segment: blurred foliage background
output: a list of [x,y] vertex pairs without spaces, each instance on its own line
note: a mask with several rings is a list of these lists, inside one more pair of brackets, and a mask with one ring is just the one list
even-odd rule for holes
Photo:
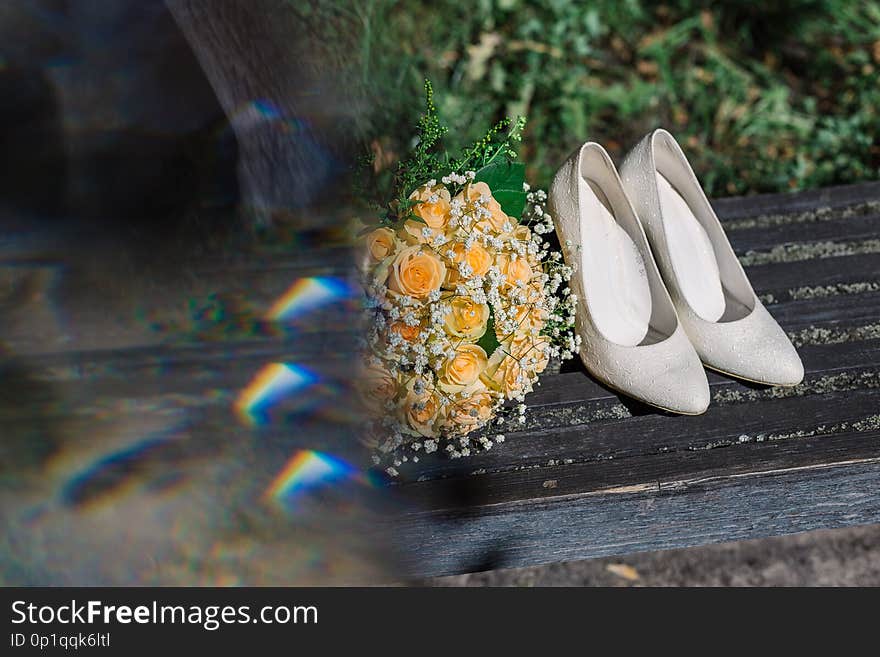
[[361,130],[385,167],[406,149],[422,104],[422,80],[429,76],[436,86],[438,107],[451,128],[449,144],[467,143],[502,116],[528,115],[529,120],[521,155],[529,166],[529,178],[539,185],[547,185],[556,167],[582,140],[599,140],[617,159],[652,127],[664,126],[678,137],[710,195],[721,196],[808,188],[880,178],[880,0],[782,0],[705,2],[678,0],[657,3],[640,0],[440,0],[425,2],[378,0],[318,0],[311,3],[295,3],[304,20],[321,33],[327,56],[349,61],[352,95],[366,107]]

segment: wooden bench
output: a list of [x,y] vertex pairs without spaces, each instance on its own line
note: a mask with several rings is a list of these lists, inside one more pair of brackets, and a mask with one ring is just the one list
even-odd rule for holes
[[[798,346],[806,368],[805,383],[791,390],[766,389],[709,373],[714,403],[703,417],[675,417],[640,406],[595,383],[576,362],[546,376],[528,400],[527,424],[502,428],[508,440],[488,452],[458,461],[435,455],[401,468],[404,477],[391,487],[396,504],[392,531],[382,531],[399,548],[400,560],[392,575],[430,576],[545,563],[880,522],[880,182],[796,194],[720,200],[715,205],[759,295]],[[338,304],[299,316],[284,335],[225,336],[185,345],[131,325],[117,337],[117,312],[96,294],[73,295],[64,264],[67,242],[50,229],[56,247],[20,237],[29,229],[27,223],[5,226],[0,255],[8,292],[0,324],[7,355],[0,363],[0,425],[5,471],[35,477],[52,512],[36,538],[28,504],[5,497],[25,563],[34,545],[99,545],[109,564],[119,556],[95,537],[55,534],[58,520],[73,516],[71,527],[89,527],[100,518],[89,509],[143,510],[142,503],[160,505],[174,518],[196,496],[216,518],[260,508],[256,498],[296,450],[315,449],[357,459],[356,421],[337,413],[334,398],[352,375],[350,309]],[[177,306],[208,291],[239,291],[262,309],[302,277],[345,275],[350,255],[343,249],[299,249],[294,255],[278,247],[272,253],[240,253],[167,271],[167,287],[151,292],[156,280],[143,270],[137,274],[150,285],[132,290],[147,305],[175,290]],[[232,414],[232,403],[268,362],[303,363],[326,377],[307,394],[281,401],[272,421],[249,430]],[[338,525],[355,533],[378,524],[344,514],[334,520],[334,504],[313,506],[310,517],[325,554]],[[304,542],[303,534],[287,534],[276,518],[258,516],[262,540],[290,540],[277,547],[279,573]],[[29,563],[29,582],[54,582],[63,576]],[[122,581],[73,569],[65,581]],[[151,534],[173,543],[181,538],[158,525]],[[351,544],[336,542],[334,554],[351,555]],[[200,541],[209,549],[216,537],[192,534]],[[134,550],[126,556],[137,567],[144,567]],[[57,455],[43,465],[40,459],[55,448]],[[300,505],[290,519],[298,522],[305,512]],[[236,472],[227,479],[212,476],[223,471]],[[91,310],[76,300],[91,299]]]
[[419,481],[399,484],[397,492],[414,506],[397,523],[405,561],[413,575],[431,576],[657,550],[880,522],[880,184],[873,183],[800,193],[720,200],[714,204],[759,296],[799,348],[806,371],[804,383],[790,390],[751,385],[709,372],[713,404],[703,417],[670,416],[630,401],[596,383],[578,365],[543,377],[540,387],[528,399],[527,425],[501,429],[507,438],[503,445],[466,460],[420,459]]

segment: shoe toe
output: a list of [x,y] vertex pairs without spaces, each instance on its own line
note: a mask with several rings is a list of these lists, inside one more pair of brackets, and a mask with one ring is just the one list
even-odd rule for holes
[[707,380],[703,372],[701,381],[694,380],[689,387],[690,392],[686,395],[681,395],[677,402],[678,409],[677,412],[690,415],[699,415],[705,413],[711,401],[711,395]]
[[768,385],[793,386],[800,383],[804,376],[803,364],[795,348],[783,330],[762,305],[758,304],[752,314],[746,319],[730,323],[702,324],[709,329],[698,332],[694,344],[704,363],[710,368],[754,382]]
[[804,368],[801,360],[796,350],[782,330],[778,327],[775,335],[756,338],[751,346],[751,353],[741,360],[740,370],[743,377],[760,383],[781,386],[793,386],[802,382],[804,375]]
[[676,367],[664,373],[663,377],[657,380],[657,384],[645,391],[645,400],[652,404],[680,414],[697,415],[704,413],[709,406],[711,397],[707,379],[701,363],[695,353],[682,355]]
[[613,370],[591,367],[590,359],[584,358],[588,368],[612,387],[644,403],[672,412],[689,415],[697,415],[705,412],[710,402],[710,392],[704,369],[698,356],[680,328],[667,341],[646,347],[638,347],[630,351],[629,358],[614,358],[616,366]]

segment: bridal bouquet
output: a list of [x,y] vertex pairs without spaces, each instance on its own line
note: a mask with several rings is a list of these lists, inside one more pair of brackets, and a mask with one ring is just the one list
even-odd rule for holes
[[430,83],[426,83],[427,111],[420,121],[418,139],[411,157],[399,164],[394,181],[395,199],[377,211],[378,221],[363,231],[360,262],[368,316],[359,391],[372,419],[368,431],[371,444],[377,449],[376,462],[390,461],[389,474],[416,452],[443,449],[455,458],[503,440],[503,435],[476,431],[490,423],[506,403],[515,401],[520,422],[524,422],[524,401],[551,358],[569,359],[580,345],[573,331],[576,301],[567,284],[573,272],[541,236],[554,231],[552,221],[544,207],[546,193],[532,190],[524,180],[525,166],[517,161],[513,144],[519,140],[525,120],[503,121],[488,131],[484,138],[454,158],[439,146],[446,129],[439,121]]

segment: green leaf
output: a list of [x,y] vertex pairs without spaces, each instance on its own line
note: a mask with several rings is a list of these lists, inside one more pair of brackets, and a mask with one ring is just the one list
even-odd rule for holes
[[477,341],[478,346],[482,347],[488,356],[491,356],[500,345],[500,344],[495,333],[494,318],[494,313],[490,313],[487,323],[486,333]]
[[522,192],[522,185],[524,181],[525,173],[525,165],[521,162],[514,162],[506,159],[502,159],[491,163],[476,172],[475,181],[479,181],[486,182],[489,186],[493,193],[497,190],[509,190]]
[[526,194],[523,190],[523,184],[525,176],[525,167],[523,163],[506,160],[501,160],[489,164],[476,172],[475,182],[485,182],[505,213],[517,220],[521,218],[526,202]]
[[502,190],[497,192],[493,192],[493,195],[498,202],[505,213],[517,220],[520,220],[524,211],[526,202],[526,193],[522,191],[516,192],[509,190]]

